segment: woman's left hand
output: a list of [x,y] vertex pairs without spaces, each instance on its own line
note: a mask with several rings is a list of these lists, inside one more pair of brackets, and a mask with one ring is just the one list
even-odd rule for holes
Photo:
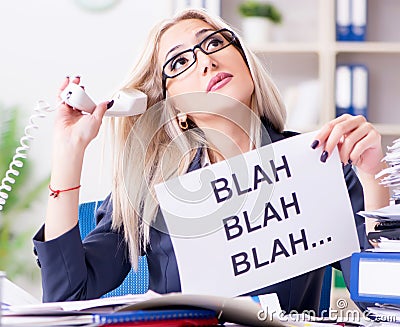
[[341,161],[345,164],[352,163],[365,173],[374,175],[380,171],[382,166],[381,160],[383,157],[383,153],[381,143],[381,136],[371,123],[367,122],[363,116],[353,116],[348,114],[344,114],[324,125],[316,136],[315,140],[311,146],[315,149],[322,145],[324,150],[321,156],[321,161],[325,162],[336,146],[338,146],[339,154]]

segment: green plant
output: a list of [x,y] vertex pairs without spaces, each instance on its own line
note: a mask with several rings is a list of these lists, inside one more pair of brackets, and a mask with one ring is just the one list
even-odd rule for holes
[[[29,242],[31,242],[32,234],[32,230],[23,230],[24,223],[20,219],[21,214],[25,211],[47,186],[49,178],[46,178],[32,186],[30,186],[32,178],[31,163],[26,159],[22,159],[23,167],[15,169],[21,173],[17,176],[10,176],[15,179],[15,184],[5,183],[13,187],[9,193],[3,189],[0,190],[8,194],[8,198],[0,214],[0,270],[6,271],[8,276],[13,277],[25,273],[27,269],[25,260],[21,256],[20,250]],[[0,105],[0,181],[2,181],[15,153],[16,148],[20,145],[19,140],[23,131],[19,125],[19,114],[20,110],[16,107],[6,108]]]
[[274,23],[278,24],[282,22],[282,15],[280,11],[273,4],[251,0],[249,0],[240,4],[238,8],[240,13],[244,17],[264,17],[270,20]]

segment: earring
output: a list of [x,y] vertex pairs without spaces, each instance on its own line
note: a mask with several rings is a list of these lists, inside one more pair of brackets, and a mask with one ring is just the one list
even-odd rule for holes
[[178,121],[179,124],[181,129],[183,130],[187,130],[188,128],[187,115],[184,113],[178,113],[177,117]]

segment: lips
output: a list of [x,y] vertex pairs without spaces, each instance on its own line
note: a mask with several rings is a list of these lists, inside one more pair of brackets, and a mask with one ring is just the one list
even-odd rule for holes
[[228,83],[229,83],[233,76],[234,75],[232,75],[228,73],[222,72],[220,73],[219,73],[210,80],[207,87],[207,92],[214,91],[215,91],[221,88],[227,84]]

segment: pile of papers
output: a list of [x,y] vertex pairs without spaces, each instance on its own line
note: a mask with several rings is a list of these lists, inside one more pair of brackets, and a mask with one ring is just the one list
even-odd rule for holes
[[400,138],[395,140],[391,146],[389,146],[386,155],[383,159],[388,165],[389,167],[383,170],[375,176],[379,178],[383,177],[381,183],[383,185],[391,188],[393,192],[392,196],[395,201],[400,199]]
[[[15,284],[8,282],[7,293],[11,291],[13,295],[7,295],[3,298],[0,325],[5,326],[101,326],[197,326],[217,326],[224,322],[248,326],[259,326],[282,327],[286,324],[275,317],[270,316],[269,310],[276,312],[281,310],[277,296],[265,298],[268,302],[256,301],[251,297],[242,297],[230,298],[217,296],[173,293],[163,295],[150,291],[144,294],[137,294],[83,301],[54,302],[50,303],[38,303]],[[16,292],[25,298],[20,305],[14,302]],[[278,307],[272,310],[273,305]]]
[[395,205],[390,205],[376,210],[368,211],[361,211],[358,213],[366,218],[371,218],[375,219],[380,222],[387,221],[396,221],[400,222],[400,208]]
[[12,288],[21,294],[17,285],[7,281],[8,286],[4,293],[5,297],[2,303],[2,309],[1,326],[71,326],[92,325],[96,319],[95,313],[111,313],[120,307],[129,304],[134,304],[161,296],[151,291],[144,294],[138,294],[82,301],[76,301],[41,303],[39,301],[27,300],[29,301],[22,300],[22,304],[12,303],[4,301],[13,297],[9,292]]
[[376,210],[370,211],[361,211],[357,213],[361,215],[367,219],[372,219],[378,223],[374,226],[374,231],[368,233],[368,239],[377,244],[377,249],[387,250],[400,251],[400,204],[394,204]]
[[400,320],[400,289],[398,281],[398,277],[400,273],[400,139],[396,139],[389,148],[383,160],[389,165],[374,177],[381,179],[381,184],[390,188],[392,201],[391,205],[372,211],[362,211],[358,213],[367,219],[373,219],[376,223],[374,230],[368,234],[368,239],[376,243],[376,247],[374,249],[359,253],[352,254],[352,268],[350,286],[350,292],[353,300],[363,302],[370,302],[375,303],[375,307],[369,307],[368,312],[379,321],[387,325],[394,325],[399,326]]
[[375,227],[375,231],[368,234],[368,238],[372,241],[377,243],[379,249],[386,250],[400,251],[400,139],[396,139],[391,146],[389,146],[386,155],[383,159],[387,164],[388,168],[384,169],[374,177],[381,179],[381,184],[391,189],[393,204],[373,211],[362,211],[358,213],[368,219],[374,219],[377,223]]

